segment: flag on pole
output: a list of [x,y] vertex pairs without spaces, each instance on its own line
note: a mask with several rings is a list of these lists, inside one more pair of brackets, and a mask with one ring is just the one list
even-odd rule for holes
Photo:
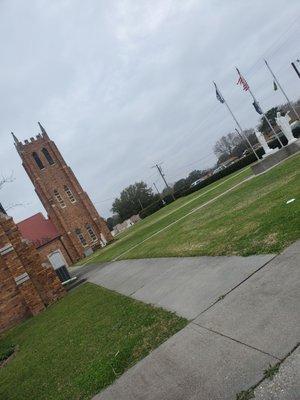
[[218,88],[215,82],[213,82],[215,87],[216,95],[217,100],[222,103],[226,102],[225,101],[222,95],[218,89]]
[[277,89],[278,89],[275,79],[273,82],[273,88],[275,92]]
[[263,113],[263,112],[260,107],[257,101],[255,101],[252,103],[254,107],[258,114],[262,115]]
[[248,91],[249,90],[249,86],[245,78],[243,77],[237,67],[236,69],[238,73],[239,77],[239,78],[237,82],[237,85],[241,85],[242,86],[244,91]]

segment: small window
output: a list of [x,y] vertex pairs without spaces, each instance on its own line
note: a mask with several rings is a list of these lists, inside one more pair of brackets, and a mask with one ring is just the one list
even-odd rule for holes
[[86,227],[87,231],[93,242],[96,242],[98,240],[96,235],[91,225],[87,225]]
[[68,197],[71,202],[71,203],[75,203],[76,201],[76,200],[72,192],[68,186],[64,186],[64,189]]
[[66,206],[66,205],[59,192],[57,191],[59,190],[54,190],[54,194],[56,199],[59,204],[60,204],[61,208],[65,208]]
[[53,159],[49,152],[45,147],[44,149],[43,147],[42,152],[44,155],[46,159],[50,165],[53,165],[54,163]]
[[32,155],[36,163],[39,168],[40,169],[44,169],[44,166],[37,153],[35,152],[33,152]]
[[87,242],[82,233],[80,229],[76,229],[75,232],[79,240],[84,247],[87,246]]

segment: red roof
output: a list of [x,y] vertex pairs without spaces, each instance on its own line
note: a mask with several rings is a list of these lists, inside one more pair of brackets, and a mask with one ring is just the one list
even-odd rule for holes
[[21,233],[23,238],[33,242],[36,247],[39,247],[47,243],[60,236],[60,235],[53,223],[49,219],[45,219],[42,213],[38,213],[18,223],[17,225]]

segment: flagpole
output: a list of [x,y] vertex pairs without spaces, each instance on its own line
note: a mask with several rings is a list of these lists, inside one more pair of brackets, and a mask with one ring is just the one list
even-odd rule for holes
[[[278,135],[276,133],[268,118],[262,108],[260,107],[263,116],[265,120],[269,126],[275,137],[278,140],[282,147],[284,146]],[[248,88],[249,92],[253,99],[255,103],[259,105],[260,106],[258,101],[256,99],[250,88],[249,84],[248,83]],[[241,75],[239,70],[236,68],[239,74],[240,75]]]
[[246,135],[243,134],[243,130],[241,126],[231,109],[224,97],[217,86],[215,82],[213,82],[214,84],[221,96],[224,101],[224,103],[226,106],[229,112],[234,120],[240,131],[240,135],[245,139],[253,152],[257,159],[257,160],[261,160],[260,159],[254,148],[249,140]]
[[289,105],[298,119],[300,119],[299,115],[293,106],[287,95],[283,89],[280,83],[266,60],[264,60],[267,67],[274,79],[280,89],[282,93],[286,99]]
[[296,62],[291,62],[291,64],[295,71],[298,77],[300,78],[300,73],[295,63]]

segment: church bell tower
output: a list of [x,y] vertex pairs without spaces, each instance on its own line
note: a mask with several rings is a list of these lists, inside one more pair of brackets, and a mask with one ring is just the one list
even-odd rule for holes
[[35,137],[22,143],[13,135],[15,146],[22,160],[22,164],[33,184],[36,192],[44,207],[47,212],[50,219],[56,227],[61,235],[61,240],[73,263],[82,258],[86,255],[90,254],[92,250],[105,245],[112,240],[112,236],[104,220],[98,213],[86,192],[82,188],[70,167],[66,163],[56,145],[49,137],[42,125],[39,123],[41,133]]

